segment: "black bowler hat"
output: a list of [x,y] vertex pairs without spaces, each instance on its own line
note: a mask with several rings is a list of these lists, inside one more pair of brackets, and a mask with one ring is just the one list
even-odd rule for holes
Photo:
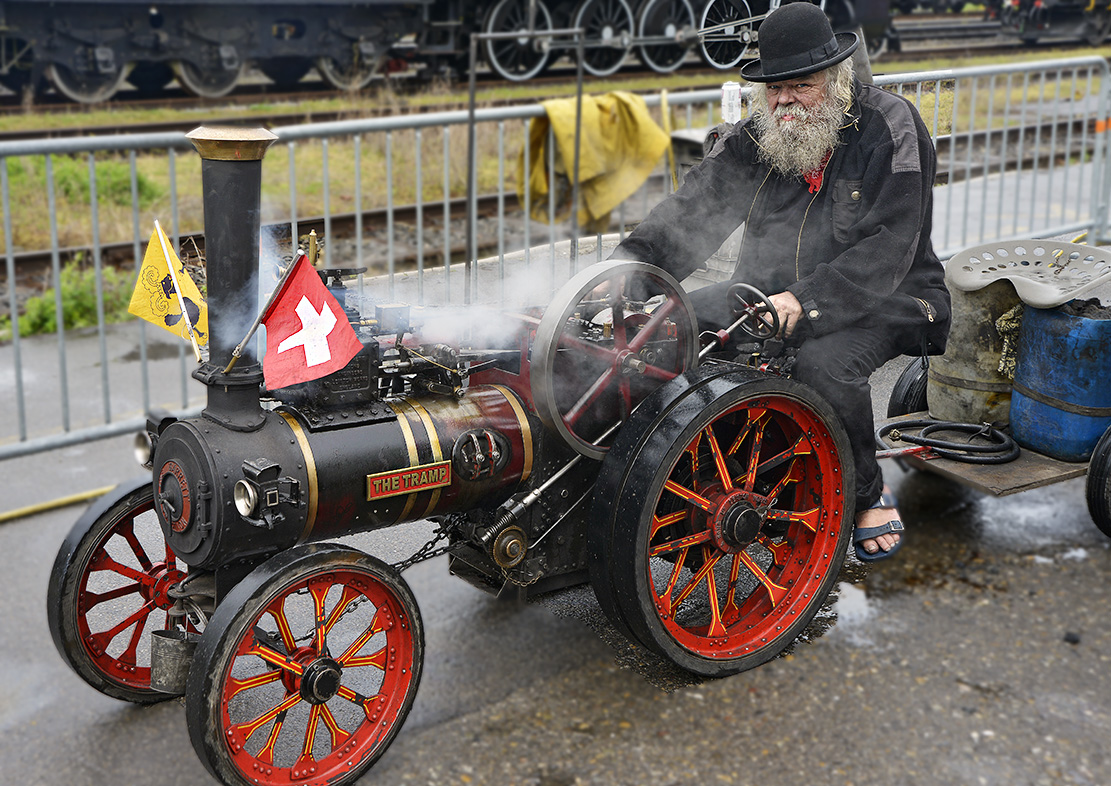
[[829,20],[820,7],[804,0],[783,5],[771,13],[761,25],[758,32],[759,59],[748,64],[741,69],[741,76],[751,82],[774,82],[815,73],[842,61],[849,57],[860,43],[855,33],[842,33],[834,35]]

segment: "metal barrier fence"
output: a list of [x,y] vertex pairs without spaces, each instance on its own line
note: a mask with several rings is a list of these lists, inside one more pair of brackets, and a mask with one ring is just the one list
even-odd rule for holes
[[[136,264],[157,217],[175,242],[202,229],[199,161],[182,133],[0,143],[0,183],[11,339],[0,345],[0,460],[138,430],[151,407],[193,412],[202,404],[202,386],[189,384],[192,357],[183,343],[138,321],[106,325],[103,245],[130,245]],[[326,240],[339,213],[354,213],[356,243],[342,255],[338,242],[323,246],[327,266],[370,266],[390,298],[398,275],[416,276],[417,301],[429,299],[424,283],[439,275],[436,300],[455,303],[477,295],[478,278],[469,274],[481,253],[492,250],[494,275],[504,276],[504,255],[511,251],[549,245],[550,281],[556,282],[554,244],[576,225],[555,220],[561,206],[550,196],[546,222],[522,220],[512,209],[518,150],[528,161],[528,122],[546,112],[540,104],[474,111],[476,147],[466,148],[471,113],[465,111],[300,125],[273,129],[279,138],[264,162],[263,225],[286,227],[294,239],[309,218],[322,219]],[[934,244],[944,259],[968,245],[1012,237],[1051,237],[1088,229],[1092,243],[1106,236],[1111,165],[1107,140],[1110,84],[1106,59],[1087,58],[876,77],[876,84],[904,95],[918,108],[938,148],[939,170],[935,193]],[[29,249],[48,248],[53,302],[38,307],[54,317],[53,335],[20,336],[15,267]],[[672,117],[691,130],[713,126],[719,119],[719,90],[647,96],[668,129]],[[96,277],[95,327],[67,331],[62,261],[75,259],[92,267]],[[622,230],[672,190],[665,159],[654,178],[619,208],[615,223]],[[452,230],[458,206],[479,193],[491,195],[493,222],[467,211],[467,247],[460,249]],[[366,240],[362,215],[373,208],[385,211],[384,238]],[[475,182],[467,183],[467,155],[474,153]],[[577,263],[580,240],[572,242],[570,275]],[[558,168],[554,155],[547,159],[550,181]],[[264,239],[263,253],[280,253]],[[525,193],[518,210],[532,209]],[[396,220],[404,212],[408,228]]]

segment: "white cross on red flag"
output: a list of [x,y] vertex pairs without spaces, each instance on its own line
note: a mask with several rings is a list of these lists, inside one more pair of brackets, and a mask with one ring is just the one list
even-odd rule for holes
[[327,289],[305,256],[301,254],[262,318],[266,329],[266,351],[263,361],[263,371],[267,388],[273,390],[320,378],[341,369],[362,349],[362,345],[348,321],[340,304]]

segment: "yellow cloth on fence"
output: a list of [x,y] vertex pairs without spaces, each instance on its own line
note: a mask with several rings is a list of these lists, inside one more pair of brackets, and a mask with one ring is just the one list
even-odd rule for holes
[[[617,91],[597,97],[583,96],[579,169],[581,200],[578,220],[584,232],[599,232],[608,228],[610,212],[639,189],[669,146],[670,139],[651,117],[643,98],[632,93]],[[534,118],[529,127],[529,181],[530,215],[536,220],[547,221],[549,216],[549,196],[548,131],[552,129],[556,148],[554,193],[557,220],[563,220],[570,214],[574,157],[576,98],[545,100],[546,117]],[[522,149],[517,171],[517,191],[523,205],[525,192],[525,153]]]

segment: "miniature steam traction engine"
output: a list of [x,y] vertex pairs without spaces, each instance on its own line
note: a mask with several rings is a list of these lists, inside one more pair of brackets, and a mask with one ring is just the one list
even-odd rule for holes
[[[484,588],[519,587],[529,595],[589,581],[609,619],[630,638],[700,675],[724,675],[756,666],[778,654],[809,623],[837,577],[851,533],[853,475],[842,427],[832,409],[808,388],[775,371],[754,343],[748,362],[716,360],[700,343],[689,301],[677,282],[659,269],[633,261],[597,264],[572,277],[544,310],[485,315],[479,329],[439,330],[431,310],[382,305],[365,315],[344,304],[364,347],[343,370],[314,382],[264,392],[260,365],[250,351],[229,371],[243,312],[255,313],[262,155],[273,136],[257,131],[201,129],[190,135],[203,158],[211,354],[193,375],[208,387],[207,407],[199,418],[150,417],[150,475],[122,485],[83,514],[58,553],[48,597],[49,624],[60,654],[85,681],[107,695],[141,704],[184,693],[190,739],[209,772],[226,784],[351,783],[385,751],[409,712],[420,680],[425,649],[420,613],[400,570],[418,560],[448,552],[452,572]],[[436,523],[436,537],[409,559],[395,566],[326,539],[427,518]],[[761,339],[775,334],[774,312],[758,293],[740,293],[735,326]],[[341,300],[343,270],[327,274]]]

